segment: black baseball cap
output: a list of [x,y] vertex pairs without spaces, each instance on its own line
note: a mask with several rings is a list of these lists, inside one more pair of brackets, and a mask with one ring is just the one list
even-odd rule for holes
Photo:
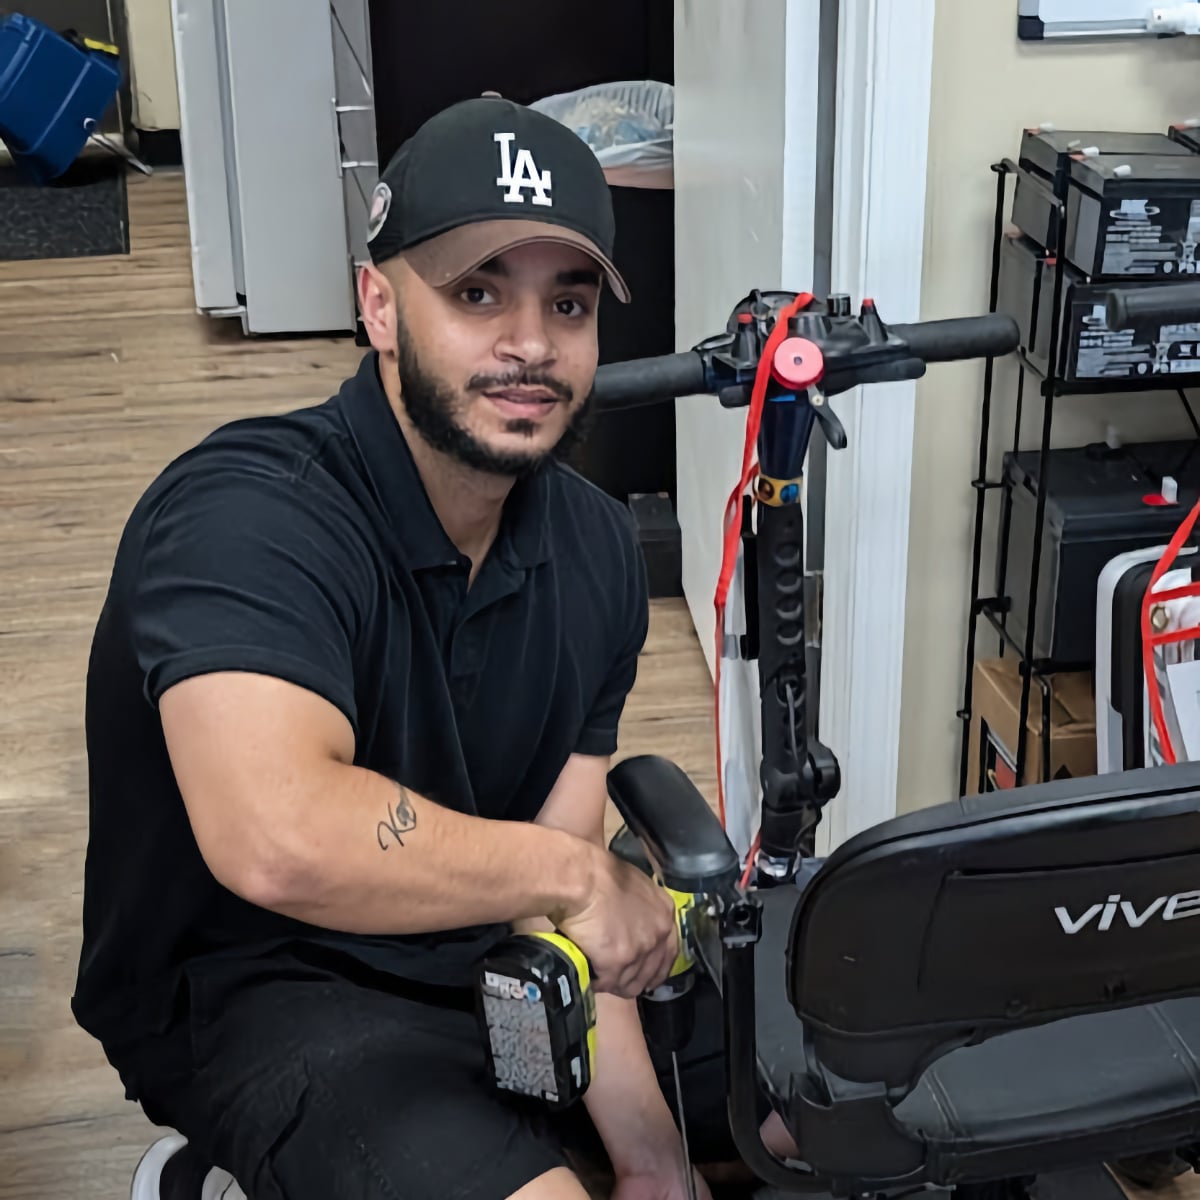
[[368,232],[371,257],[376,264],[400,255],[431,287],[449,286],[505,250],[531,242],[552,241],[575,246],[589,254],[602,268],[617,298],[628,303],[629,289],[612,261],[615,226],[610,189],[598,160],[589,145],[566,125],[529,107],[490,94],[454,104],[426,121],[399,149],[383,173],[373,196]]

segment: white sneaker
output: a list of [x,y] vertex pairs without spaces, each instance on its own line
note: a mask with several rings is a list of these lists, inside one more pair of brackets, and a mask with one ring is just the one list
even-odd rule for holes
[[244,1193],[227,1171],[213,1167],[200,1178],[201,1167],[197,1167],[195,1176],[173,1185],[171,1195],[164,1195],[160,1188],[163,1171],[167,1163],[187,1145],[187,1139],[175,1132],[161,1138],[148,1149],[139,1161],[131,1185],[130,1200],[246,1200]]

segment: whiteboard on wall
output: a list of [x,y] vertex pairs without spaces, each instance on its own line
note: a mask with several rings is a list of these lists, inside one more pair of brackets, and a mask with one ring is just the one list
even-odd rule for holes
[[1164,0],[1018,0],[1018,32],[1021,40],[1039,40],[1055,38],[1113,36],[1150,36],[1148,24],[1152,9],[1164,6]]

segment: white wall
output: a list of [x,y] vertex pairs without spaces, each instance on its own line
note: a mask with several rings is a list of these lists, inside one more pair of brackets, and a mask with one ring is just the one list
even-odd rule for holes
[[134,125],[143,130],[178,130],[180,126],[180,110],[176,78],[171,15],[171,0],[125,0],[130,50]]
[[[1164,131],[1169,123],[1200,112],[1200,40],[1137,40],[1085,45],[1017,43],[1015,4],[944,0],[937,4],[922,314],[927,319],[983,312],[987,309],[995,183],[989,164],[1018,153],[1021,129],[1051,120],[1061,128]],[[974,364],[932,366],[918,393],[910,533],[899,808],[908,810],[950,798],[957,791],[959,728],[955,712],[961,702],[974,504],[971,486],[978,446],[982,368]],[[1103,437],[1105,423],[1115,419],[1128,437],[1185,436],[1190,429],[1175,394],[1163,392],[1147,399],[1078,397],[1056,403],[1054,443],[1067,444]],[[997,371],[993,444],[1000,453],[1012,436],[1011,403],[1016,376],[1007,363]],[[1036,445],[1040,435],[1041,401],[1027,388],[1024,443]],[[981,620],[980,652],[994,653],[995,643]],[[990,579],[995,549],[985,552],[984,581]],[[989,500],[989,525],[1000,506]]]
[[[803,290],[811,286],[813,165],[811,147],[815,125],[817,4],[789,5],[786,0],[675,0],[676,342],[680,350],[724,329],[733,305],[755,287]],[[714,397],[684,399],[677,405],[678,507],[682,536],[684,588],[711,670],[713,663],[713,595],[720,564],[722,511],[740,470],[745,428],[745,410],[723,410]]]
[[[813,268],[818,6],[777,0],[675,0],[675,52],[676,326],[679,350],[723,330],[734,305],[753,289],[810,288]],[[711,671],[716,667],[714,593],[722,555],[722,521],[725,503],[740,474],[745,432],[745,410],[723,410],[713,396],[680,400],[677,406],[678,513],[682,534],[684,591]],[[726,660],[723,670],[722,744],[728,832],[739,852],[746,853],[757,822],[759,719],[757,664]],[[734,629],[742,629],[740,583],[736,577],[728,605]]]

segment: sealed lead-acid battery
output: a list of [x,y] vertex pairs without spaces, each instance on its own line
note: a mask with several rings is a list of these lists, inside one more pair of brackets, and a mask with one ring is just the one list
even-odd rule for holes
[[1028,129],[1023,133],[1019,155],[1019,165],[1045,179],[1057,195],[1063,194],[1072,161],[1079,154],[1132,156],[1153,155],[1186,155],[1192,152],[1168,133],[1103,131],[1053,130]]
[[1175,278],[1195,274],[1200,268],[1196,253],[1200,246],[1200,154],[1131,156],[1108,155],[1072,160],[1067,196],[1067,260],[1086,275],[1109,279],[1127,277]]
[[[1168,377],[1190,384],[1189,376],[1200,376],[1200,324],[1163,324],[1157,321],[1137,320],[1130,329],[1109,330],[1105,315],[1107,294],[1112,289],[1157,287],[1145,281],[1094,282],[1064,262],[1057,378],[1066,382],[1135,380]],[[1056,261],[1028,237],[1008,235],[1002,244],[998,310],[1012,316],[1020,328],[1021,346],[1034,368],[1049,375]]]
[[1057,246],[1058,230],[1055,197],[1066,201],[1072,163],[1080,155],[1117,155],[1127,158],[1146,155],[1189,156],[1194,151],[1180,141],[1162,133],[1128,133],[1105,131],[1046,131],[1031,129],[1024,131],[1018,158],[1019,168],[1014,196],[1012,220],[1022,232],[1044,247],[1052,249]]
[[[1095,661],[1098,585],[1106,565],[1120,554],[1168,542],[1200,495],[1200,442],[1189,440],[1135,443],[1112,447],[1104,443],[1050,449],[1047,462],[1037,449],[1004,454],[1003,475],[1008,497],[1008,536],[997,545],[996,592],[1012,600],[1005,627],[1022,648],[1025,644],[1039,490],[1045,490],[1043,534],[1035,609],[1034,657],[1057,665],[1083,668]],[[1164,478],[1176,480],[1174,503],[1160,503]]]

